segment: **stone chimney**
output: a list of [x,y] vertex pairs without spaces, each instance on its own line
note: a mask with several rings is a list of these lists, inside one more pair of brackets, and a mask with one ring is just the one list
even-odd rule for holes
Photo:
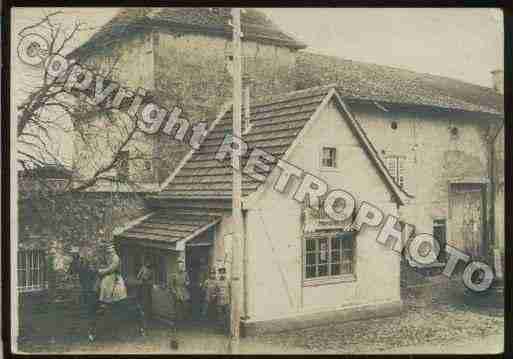
[[496,69],[498,70],[491,71],[493,88],[495,91],[501,94],[504,94],[504,71],[501,69]]
[[250,108],[250,92],[251,80],[249,76],[250,75],[244,75],[242,80],[243,86],[243,96],[242,100],[243,114],[243,122],[244,124],[243,129],[243,133],[247,133],[251,129]]

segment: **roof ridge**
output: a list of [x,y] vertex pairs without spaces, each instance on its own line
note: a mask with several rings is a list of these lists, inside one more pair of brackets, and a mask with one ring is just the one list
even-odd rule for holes
[[[306,94],[310,92],[324,90],[329,91],[329,90],[338,86],[336,82],[327,84],[310,87],[303,89],[286,92],[281,92],[262,96],[254,100],[252,104],[254,106],[263,106],[271,104],[290,101],[290,99],[286,99],[279,101],[271,101],[272,98],[301,95],[302,94]],[[310,96],[304,96],[307,97],[312,97]]]
[[329,54],[318,53],[306,50],[298,51],[299,56],[304,54],[308,55],[321,56],[327,58],[331,58],[335,60],[349,61],[353,63],[358,64],[373,66],[390,69],[396,71],[407,72],[417,77],[423,76],[436,77],[436,78],[449,80],[459,82],[462,84],[478,87],[484,90],[495,92],[492,88],[455,78],[442,75],[439,75],[427,72],[421,72],[402,67],[392,65],[388,65],[380,64],[372,62],[357,60],[352,59]]

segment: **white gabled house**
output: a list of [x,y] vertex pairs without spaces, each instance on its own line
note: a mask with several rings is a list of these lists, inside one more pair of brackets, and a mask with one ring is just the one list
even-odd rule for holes
[[[370,317],[398,313],[401,307],[400,290],[400,256],[375,240],[378,229],[363,226],[360,232],[351,229],[350,222],[340,223],[312,219],[311,211],[293,198],[301,179],[291,179],[283,193],[273,188],[282,170],[273,165],[263,184],[247,176],[243,176],[244,252],[243,264],[243,325],[247,334],[259,330],[275,330],[312,325],[319,322]],[[215,155],[225,135],[231,133],[232,111],[227,111],[218,116],[198,151],[193,151],[165,183],[161,191],[149,199],[154,212],[119,231],[115,239],[119,242],[124,265],[123,269],[129,281],[134,278],[141,255],[146,252],[159,257],[158,284],[154,291],[155,312],[160,318],[173,317],[172,300],[167,293],[167,279],[175,271],[177,258],[184,258],[192,280],[197,280],[201,257],[212,267],[225,265],[230,273],[232,171],[229,159],[223,163],[216,160]],[[393,180],[376,151],[333,87],[325,86],[273,96],[251,106],[251,128],[242,136],[251,148],[259,148],[327,182],[330,189],[344,189],[356,198],[356,209],[364,201],[371,203],[386,214],[397,215],[398,208],[409,197]]]

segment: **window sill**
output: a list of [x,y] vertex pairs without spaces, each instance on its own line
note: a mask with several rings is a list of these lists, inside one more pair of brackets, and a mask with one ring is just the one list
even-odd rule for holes
[[18,287],[16,291],[20,294],[45,294],[48,290],[48,288],[47,287],[43,287],[31,288]]
[[344,275],[322,278],[305,279],[303,282],[303,287],[315,287],[319,286],[337,284],[339,283],[354,282],[356,281],[356,276],[352,274],[346,274],[348,275]]
[[338,172],[339,170],[339,168],[335,167],[320,167],[320,171],[323,172]]

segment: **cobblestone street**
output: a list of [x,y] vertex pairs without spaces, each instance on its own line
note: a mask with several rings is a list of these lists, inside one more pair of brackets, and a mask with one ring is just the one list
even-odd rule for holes
[[[390,349],[412,346],[432,344],[436,346],[468,341],[474,339],[474,343],[490,335],[504,335],[504,320],[502,314],[494,310],[482,310],[476,311],[463,305],[439,305],[424,309],[416,309],[411,307],[400,316],[362,321],[343,323],[291,332],[263,336],[258,339],[268,343],[279,343],[298,346],[314,352],[343,353],[366,353],[385,352]],[[502,348],[502,342],[496,342],[496,348]],[[448,353],[445,349],[442,353]]]
[[[268,334],[241,340],[240,353],[372,353],[401,352],[406,353],[410,350],[433,352],[442,351],[448,354],[453,346],[455,352],[474,352],[476,345],[486,352],[500,352],[503,346],[502,339],[504,331],[503,311],[496,308],[477,308],[462,304],[435,303],[432,307],[424,308],[416,308],[412,306],[405,306],[405,310],[400,316],[362,321],[355,321],[280,333]],[[88,343],[84,338],[69,342],[23,344],[20,349],[25,352],[98,353],[229,353],[228,339],[217,328],[202,328],[198,327],[181,329],[178,333],[179,349],[173,350],[170,345],[171,337],[169,327],[158,325],[150,329],[146,338],[118,334],[116,338],[103,338],[92,344]],[[474,347],[463,345],[457,344],[472,342]],[[485,347],[479,346],[479,342],[487,345]]]

